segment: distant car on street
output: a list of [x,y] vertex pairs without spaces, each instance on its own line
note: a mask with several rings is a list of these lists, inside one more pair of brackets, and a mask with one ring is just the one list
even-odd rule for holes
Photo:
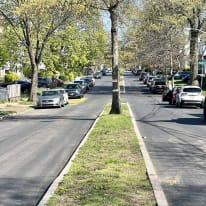
[[52,80],[49,78],[38,77],[38,87],[41,87],[48,88],[52,87]]
[[109,71],[107,68],[103,68],[102,71],[101,69],[102,75],[106,76]]
[[69,98],[82,98],[84,95],[84,93],[81,86],[77,83],[71,83],[67,85],[65,89],[68,94]]
[[83,93],[86,93],[88,88],[87,87],[87,83],[82,79],[78,80],[75,80],[74,83],[76,83],[80,85],[82,89]]
[[167,86],[165,81],[154,81],[151,87],[151,92],[154,93],[162,93]]
[[29,93],[31,89],[31,83],[32,82],[23,80],[19,80],[12,83],[16,84],[20,84],[21,86],[21,92],[25,93]]
[[102,77],[102,72],[97,72],[95,73],[94,74],[94,78],[97,79],[101,79]]

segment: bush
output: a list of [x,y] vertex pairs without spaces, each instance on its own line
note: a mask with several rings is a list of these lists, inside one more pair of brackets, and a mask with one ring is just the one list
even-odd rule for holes
[[75,77],[75,76],[74,72],[70,72],[69,75],[69,80],[73,82]]
[[8,73],[10,74],[6,74],[5,77],[5,82],[8,83],[12,83],[13,82],[21,79],[21,77],[15,73]]

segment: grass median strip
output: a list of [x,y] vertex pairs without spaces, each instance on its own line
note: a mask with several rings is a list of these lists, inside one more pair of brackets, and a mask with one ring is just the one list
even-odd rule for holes
[[127,105],[122,105],[122,114],[118,115],[109,115],[110,106],[107,106],[103,114],[98,121],[84,145],[80,149],[72,165],[68,174],[64,176],[63,180],[59,185],[55,193],[51,198],[48,203],[49,206],[65,205],[69,206],[80,205],[96,206],[100,205],[117,206],[132,206],[136,205],[155,206],[156,203],[151,184],[146,173],[146,169],[139,145],[128,110]]

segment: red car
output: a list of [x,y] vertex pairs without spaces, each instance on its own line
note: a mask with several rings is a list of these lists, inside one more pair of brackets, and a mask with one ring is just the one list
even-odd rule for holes
[[54,82],[57,87],[61,87],[65,84],[64,83],[61,79],[56,78],[55,77]]
[[179,91],[181,88],[180,86],[175,86],[172,91],[172,97],[171,104],[176,104],[176,96]]

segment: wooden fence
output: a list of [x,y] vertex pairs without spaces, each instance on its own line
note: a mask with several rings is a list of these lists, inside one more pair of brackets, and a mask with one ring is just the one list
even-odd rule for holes
[[19,99],[21,95],[21,85],[19,84],[11,84],[13,85],[9,85],[5,88],[1,88],[0,91],[0,101],[15,101]]

